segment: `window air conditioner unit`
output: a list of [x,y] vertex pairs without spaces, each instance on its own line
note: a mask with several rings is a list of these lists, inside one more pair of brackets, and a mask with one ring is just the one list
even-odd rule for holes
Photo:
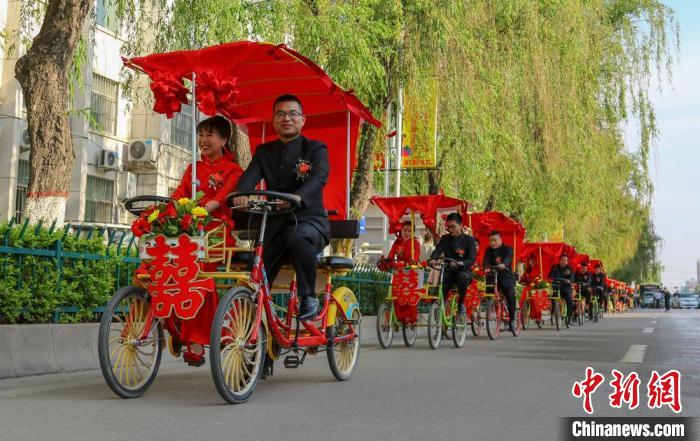
[[117,153],[113,151],[102,149],[99,155],[98,167],[105,170],[119,170],[119,157]]
[[142,140],[135,140],[130,143],[128,150],[128,158],[129,162],[145,163],[148,164],[155,165],[158,146],[157,141],[153,139],[146,139]]
[[19,147],[20,153],[24,153],[30,150],[30,139],[29,132],[27,128],[25,128],[21,130],[21,133]]

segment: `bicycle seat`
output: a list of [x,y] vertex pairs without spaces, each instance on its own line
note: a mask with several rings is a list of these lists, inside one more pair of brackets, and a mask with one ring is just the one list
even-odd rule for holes
[[337,256],[327,256],[319,259],[318,267],[321,268],[331,270],[347,269],[349,270],[353,269],[355,265],[353,260],[349,258]]

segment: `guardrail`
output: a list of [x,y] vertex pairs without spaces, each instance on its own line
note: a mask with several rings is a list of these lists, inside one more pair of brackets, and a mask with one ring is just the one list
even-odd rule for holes
[[[31,322],[54,322],[89,321],[101,313],[111,294],[122,286],[130,284],[134,270],[139,264],[136,238],[128,230],[102,226],[66,224],[62,229],[56,229],[55,222],[45,229],[42,222],[30,226],[28,220],[19,223],[14,217],[7,225],[0,225],[0,269],[3,275],[0,281],[0,323]],[[345,275],[334,277],[334,286],[347,286],[355,292],[361,305],[363,314],[373,314],[385,296],[390,282],[389,275],[373,266],[360,265]],[[285,302],[284,295],[278,295],[275,300],[279,300],[281,307]]]
[[130,231],[107,227],[66,224],[62,229],[56,229],[55,221],[46,229],[41,221],[31,226],[28,221],[18,222],[13,217],[8,224],[0,226],[0,270],[4,276],[0,279],[0,323],[31,321],[41,322],[50,321],[58,322],[65,313],[75,314],[81,312],[87,314],[99,312],[111,294],[120,287],[130,283],[133,272],[140,262],[135,238]]

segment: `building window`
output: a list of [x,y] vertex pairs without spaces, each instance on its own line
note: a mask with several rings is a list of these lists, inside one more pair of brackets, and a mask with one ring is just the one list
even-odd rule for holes
[[116,135],[117,110],[118,96],[118,82],[93,73],[93,78],[91,98],[91,112],[98,125],[103,132],[112,135]]
[[85,222],[111,223],[113,221],[114,193],[114,181],[90,175],[87,175],[87,184],[85,206]]
[[116,13],[117,2],[110,0],[97,0],[95,12],[96,14],[96,24],[111,31],[112,33],[117,33],[119,28]]
[[17,221],[21,220],[25,209],[26,201],[26,195],[28,187],[30,170],[30,165],[28,160],[19,159],[18,163],[17,180],[15,199],[15,216]]
[[172,144],[191,149],[192,145],[192,106],[184,103],[182,106],[181,112],[175,114],[171,121],[171,134],[170,136]]

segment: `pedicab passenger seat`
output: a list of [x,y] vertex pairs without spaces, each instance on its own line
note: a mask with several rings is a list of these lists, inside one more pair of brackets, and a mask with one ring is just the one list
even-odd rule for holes
[[[330,220],[330,233],[331,239],[354,239],[359,237],[359,230],[360,228],[359,221],[355,220]],[[339,256],[326,256],[319,259],[318,267],[329,270],[350,270],[354,268],[354,261],[350,258]]]

